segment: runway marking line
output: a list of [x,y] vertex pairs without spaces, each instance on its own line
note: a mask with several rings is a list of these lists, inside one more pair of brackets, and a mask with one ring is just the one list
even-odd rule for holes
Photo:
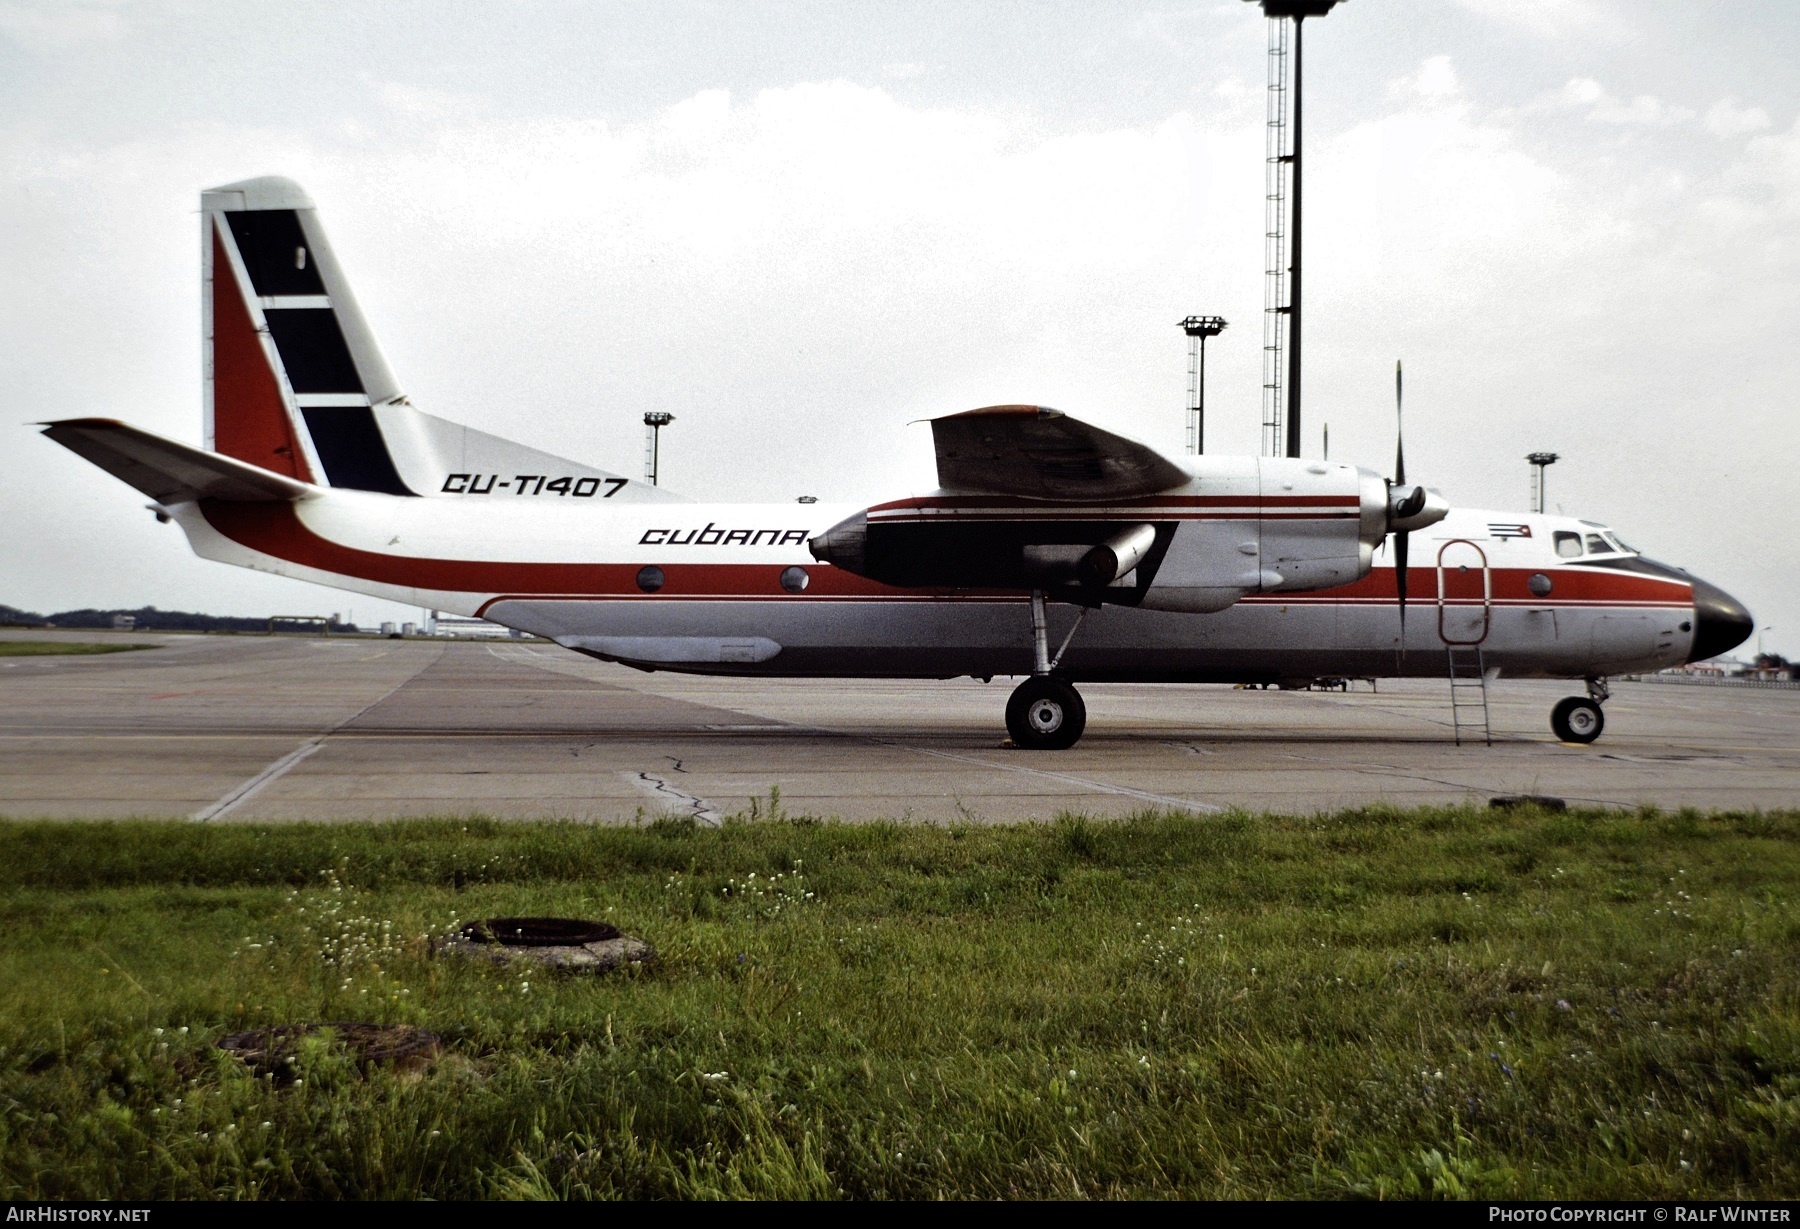
[[[1374,765],[1329,761],[1316,757],[1290,753],[1283,757],[1329,765],[1346,771],[1439,785],[1462,790],[1467,794],[1485,794],[1510,787],[1496,786],[1475,786],[1432,776],[1393,765]],[[1566,800],[1603,806],[1628,807],[1636,804],[1611,799],[1569,794],[1561,794]]]
[[328,738],[395,694],[442,657],[442,650],[422,665],[418,670],[395,684],[380,696],[334,726],[310,739],[292,752],[271,764],[260,773],[211,805],[190,817],[197,822],[207,822],[224,816],[254,797],[323,747]]
[[1091,780],[1058,772],[999,763],[973,756],[915,746],[865,735],[846,733],[823,727],[807,727],[795,725],[794,728],[845,738],[851,738],[871,744],[982,767],[990,770],[1020,774],[1077,786],[1085,790],[1136,798],[1145,801],[1199,813],[1221,813],[1228,808]]
[[215,819],[254,797],[271,784],[321,748],[326,735],[320,735],[266,767],[263,771],[210,806],[190,817],[195,821],[203,822]]

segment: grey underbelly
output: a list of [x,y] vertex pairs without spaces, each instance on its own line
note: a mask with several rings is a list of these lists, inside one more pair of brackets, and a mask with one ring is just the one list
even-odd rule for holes
[[[1485,665],[1513,675],[1566,676],[1654,668],[1684,660],[1688,640],[1678,630],[1684,608],[1627,611],[1505,607],[1441,615],[1434,602],[1409,607],[1403,653],[1398,612],[1391,606],[1346,603],[1257,601],[1212,614],[1186,614],[1108,605],[1087,615],[1071,640],[1058,671],[1075,680],[1254,681],[1328,676],[1441,677],[1447,673],[1445,639],[1480,639]],[[489,607],[489,618],[597,656],[665,669],[778,676],[940,677],[1027,674],[1031,668],[1029,606],[1023,599],[877,600],[797,598],[753,601],[509,599]],[[1077,609],[1059,604],[1050,609],[1050,647],[1054,654],[1075,624]]]

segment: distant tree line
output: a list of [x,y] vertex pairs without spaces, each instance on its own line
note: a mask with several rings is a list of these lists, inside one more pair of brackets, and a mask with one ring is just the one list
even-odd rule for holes
[[[135,621],[135,629],[158,631],[210,631],[269,632],[269,618],[220,616],[184,611],[163,611],[151,606],[134,609],[100,609],[86,608],[45,615],[0,604],[0,625],[78,629],[113,629],[116,616],[131,616]],[[330,632],[351,633],[359,630],[355,625],[331,621]],[[290,625],[286,630],[299,630]]]

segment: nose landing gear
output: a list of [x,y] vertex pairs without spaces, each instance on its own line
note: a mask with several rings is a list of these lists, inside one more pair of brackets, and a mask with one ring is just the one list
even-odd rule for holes
[[1088,611],[1084,606],[1054,658],[1049,655],[1046,600],[1042,591],[1033,591],[1031,601],[1033,644],[1033,676],[1017,686],[1006,705],[1006,725],[1014,745],[1022,749],[1063,750],[1075,745],[1084,731],[1086,719],[1085,703],[1072,685],[1052,675]]
[[1605,722],[1602,705],[1611,694],[1604,678],[1587,679],[1588,697],[1568,697],[1558,702],[1551,713],[1551,728],[1560,741],[1583,744],[1591,743],[1599,738],[1604,729]]

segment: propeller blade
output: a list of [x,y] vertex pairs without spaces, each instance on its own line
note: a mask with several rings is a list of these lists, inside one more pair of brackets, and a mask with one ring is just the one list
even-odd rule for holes
[[1408,585],[1409,531],[1401,530],[1394,533],[1396,577],[1401,636],[1400,641],[1400,649],[1403,656],[1405,651],[1405,631]]
[[1396,360],[1396,456],[1394,478],[1395,485],[1405,485],[1405,468],[1403,447],[1402,398],[1402,373],[1401,360]]
[[1393,535],[1393,585],[1400,593],[1400,632],[1406,632],[1406,558],[1413,534],[1406,533],[1402,528]]

